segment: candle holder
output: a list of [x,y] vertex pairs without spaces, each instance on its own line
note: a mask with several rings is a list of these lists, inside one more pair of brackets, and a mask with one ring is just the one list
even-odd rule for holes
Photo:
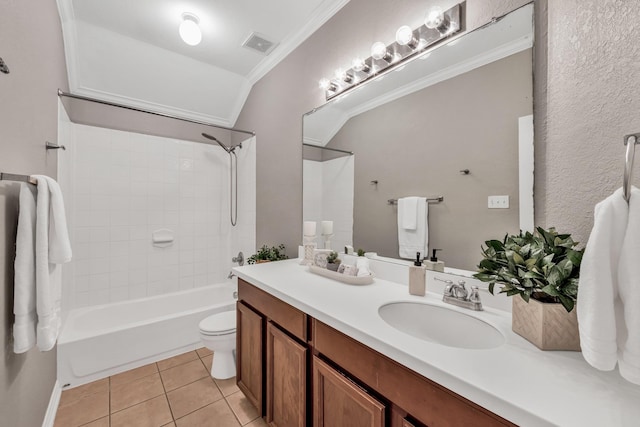
[[324,249],[331,249],[331,239],[334,234],[323,234],[324,242]]
[[303,243],[304,251],[304,258],[302,264],[307,265],[313,265],[314,259],[314,252],[317,246],[315,241],[316,235],[311,236],[303,235],[304,245]]

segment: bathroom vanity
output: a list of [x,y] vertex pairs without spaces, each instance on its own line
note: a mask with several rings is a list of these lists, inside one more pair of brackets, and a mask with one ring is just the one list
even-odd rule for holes
[[[312,274],[294,260],[235,268],[238,277],[237,384],[271,426],[328,426],[347,425],[370,426],[584,426],[590,425],[633,426],[640,417],[640,389],[624,381],[617,372],[603,373],[590,368],[576,352],[542,352],[510,330],[510,314],[491,308],[472,314],[499,331],[505,339],[501,344],[482,349],[453,347],[418,338],[393,328],[380,317],[379,308],[397,302],[408,302],[440,307],[467,315],[462,308],[444,306],[439,295],[429,293],[424,297],[410,296],[405,285],[377,278],[372,285],[351,286]],[[439,328],[447,330],[448,324],[440,324]],[[485,301],[492,296],[483,294]]]

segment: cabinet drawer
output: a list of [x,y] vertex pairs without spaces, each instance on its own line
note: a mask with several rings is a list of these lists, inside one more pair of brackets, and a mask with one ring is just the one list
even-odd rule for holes
[[304,342],[307,342],[307,315],[299,310],[261,290],[241,279],[238,279],[238,292],[239,300],[243,301],[247,304],[284,329],[288,332]]
[[313,345],[316,350],[337,364],[351,375],[406,411],[426,425],[455,427],[462,426],[487,427],[502,426],[516,426],[511,423],[418,374],[334,329],[314,319],[313,324]]

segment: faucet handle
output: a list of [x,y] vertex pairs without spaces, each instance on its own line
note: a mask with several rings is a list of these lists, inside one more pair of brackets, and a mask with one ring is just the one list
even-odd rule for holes
[[481,301],[478,289],[480,289],[476,286],[472,286],[471,289],[471,293],[469,296],[469,301],[473,302],[477,302],[480,303]]

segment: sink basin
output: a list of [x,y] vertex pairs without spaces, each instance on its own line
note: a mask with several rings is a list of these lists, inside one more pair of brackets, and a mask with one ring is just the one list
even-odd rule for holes
[[499,347],[505,342],[505,338],[500,331],[491,325],[475,317],[444,307],[422,303],[410,302],[397,302],[381,306],[378,311],[382,319],[391,326],[400,331],[417,338],[451,347],[470,349],[487,349]]

